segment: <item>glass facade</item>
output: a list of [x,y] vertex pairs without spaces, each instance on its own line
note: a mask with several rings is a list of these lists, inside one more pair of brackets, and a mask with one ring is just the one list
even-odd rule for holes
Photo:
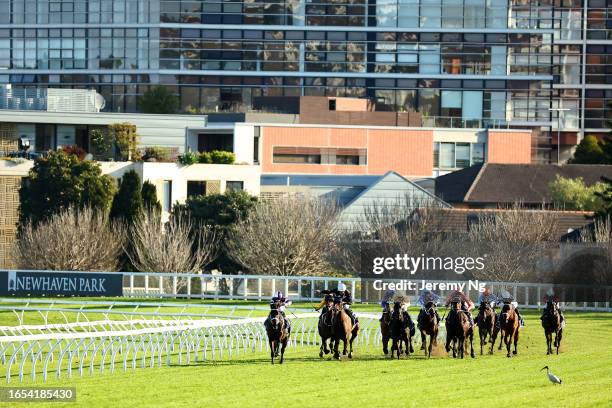
[[610,116],[609,87],[612,83],[612,0],[589,0],[587,9],[581,0],[233,0],[176,1],[152,0],[0,0],[0,45],[0,83],[11,83],[17,87],[40,86],[97,89],[105,98],[107,111],[138,112],[138,97],[152,85],[162,84],[178,94],[183,112],[240,111],[251,109],[256,98],[309,95],[368,97],[374,99],[378,110],[420,111],[428,122],[438,125],[504,123],[527,125],[557,122],[555,107],[569,108],[558,121],[565,129],[601,129]]

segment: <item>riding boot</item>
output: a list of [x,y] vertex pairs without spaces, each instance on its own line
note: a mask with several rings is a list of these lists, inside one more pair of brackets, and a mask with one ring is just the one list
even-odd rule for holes
[[519,319],[520,323],[521,326],[525,326],[525,324],[524,320],[519,311],[518,308],[514,308],[515,312],[517,315]]
[[346,313],[348,314],[351,319],[351,320],[353,327],[358,321],[357,317],[355,315],[351,309],[345,309]]

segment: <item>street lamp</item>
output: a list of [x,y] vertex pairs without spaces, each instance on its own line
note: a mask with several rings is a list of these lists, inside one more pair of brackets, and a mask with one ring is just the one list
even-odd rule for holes
[[[559,111],[560,112],[570,111],[572,109],[568,108],[549,108],[549,111],[553,112],[554,111],[558,112],[557,115],[557,138],[558,136],[557,143],[557,163],[559,166],[560,162],[560,115]],[[552,131],[552,127],[551,125],[551,129]]]

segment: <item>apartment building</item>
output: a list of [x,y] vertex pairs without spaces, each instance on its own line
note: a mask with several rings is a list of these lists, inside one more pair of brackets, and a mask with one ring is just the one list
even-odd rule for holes
[[610,22],[612,6],[611,0],[401,0],[310,2],[299,0],[253,2],[249,1],[79,0],[0,0],[0,31],[0,83],[10,83],[16,87],[93,88],[105,97],[107,112],[138,112],[138,99],[151,85],[164,85],[179,95],[183,112],[249,111],[253,109],[288,108],[294,105],[273,103],[278,97],[321,96],[369,98],[378,111],[419,112],[430,127],[487,128],[496,126],[539,129],[533,151],[534,162],[563,161],[585,133],[607,135],[611,116],[612,82],[609,59],[612,49]]

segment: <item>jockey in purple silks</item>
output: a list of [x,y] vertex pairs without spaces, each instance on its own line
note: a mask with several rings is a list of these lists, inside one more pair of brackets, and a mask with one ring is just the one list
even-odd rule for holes
[[390,311],[390,304],[392,300],[395,295],[395,290],[389,289],[387,289],[384,294],[381,301],[382,312],[385,313],[389,313]]
[[[447,299],[445,303],[445,307],[449,307],[453,302],[460,302],[461,310],[465,312],[468,317],[470,325],[474,326],[474,321],[470,311],[474,309],[474,304],[469,297],[460,291],[456,290],[451,292],[447,297]],[[445,318],[448,319],[448,316]]]
[[290,320],[286,317],[285,310],[286,306],[290,306],[292,303],[292,301],[285,297],[281,291],[277,291],[277,292],[272,298],[270,302],[270,308],[273,309],[278,308],[287,323],[288,332],[290,333],[291,329],[291,324]]

